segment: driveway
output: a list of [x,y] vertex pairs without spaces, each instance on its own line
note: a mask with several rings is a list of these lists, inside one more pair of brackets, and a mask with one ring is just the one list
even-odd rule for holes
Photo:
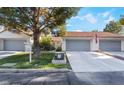
[[124,71],[124,61],[110,56],[100,53],[94,52],[67,52],[67,55],[70,63],[74,72],[98,72],[113,71]]
[[124,61],[101,53],[93,52],[67,52],[67,56],[73,71],[75,72],[75,74],[82,83],[80,84],[124,84]]
[[0,59],[13,55],[14,54],[18,52],[16,51],[0,51]]

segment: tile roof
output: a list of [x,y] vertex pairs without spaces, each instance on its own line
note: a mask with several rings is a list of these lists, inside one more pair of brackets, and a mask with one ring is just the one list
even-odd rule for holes
[[99,37],[119,37],[117,38],[123,37],[124,39],[124,36],[118,35],[120,34],[115,34],[108,32],[67,32],[65,36],[63,37],[94,37],[96,35]]

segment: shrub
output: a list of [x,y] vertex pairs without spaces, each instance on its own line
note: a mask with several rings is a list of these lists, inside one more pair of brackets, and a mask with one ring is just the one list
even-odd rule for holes
[[62,51],[62,49],[63,48],[59,47],[55,50],[58,51]]
[[52,40],[50,36],[46,36],[48,37],[41,37],[40,42],[41,50],[46,50],[47,51],[54,50],[55,49],[51,42],[52,42]]

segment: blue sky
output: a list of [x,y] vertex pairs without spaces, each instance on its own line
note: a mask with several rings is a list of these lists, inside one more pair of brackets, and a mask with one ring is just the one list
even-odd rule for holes
[[77,15],[68,20],[67,20],[66,24],[67,22],[66,29],[67,27],[67,31],[91,31],[96,29],[100,31],[103,31],[103,29],[108,22],[114,20],[114,21],[118,21],[120,17],[120,15],[124,15],[124,6],[123,8],[121,7],[87,7],[85,8],[81,8]]

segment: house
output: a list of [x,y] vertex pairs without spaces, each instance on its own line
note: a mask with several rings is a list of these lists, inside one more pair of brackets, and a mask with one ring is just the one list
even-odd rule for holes
[[[0,32],[0,51],[29,51],[30,49],[28,48],[30,48],[28,44],[30,41],[33,45],[33,40],[31,40],[31,36],[25,34],[17,31],[15,30],[11,30],[13,31],[6,31]],[[62,39],[59,37],[52,37],[52,42],[55,46],[56,48],[62,45]],[[43,36],[45,35],[43,34],[42,34]]]
[[0,51],[28,51],[28,49],[26,44],[29,42],[30,42],[30,36],[27,35],[22,33],[18,33],[14,30],[12,31],[6,31],[0,32]]
[[[67,32],[65,36],[64,35],[63,40],[59,37],[52,37],[52,44],[53,42],[56,47],[63,45],[62,46],[63,51],[96,51],[100,50],[105,51],[124,51],[124,36],[118,35],[119,34],[114,34],[107,32]],[[0,51],[28,51],[29,49],[27,45],[27,43],[31,42],[31,37],[27,35],[22,33],[18,33],[14,31],[3,31],[5,32],[0,32]]]
[[114,34],[107,32],[67,32],[65,36],[64,35],[63,40],[62,47],[63,51],[99,51],[97,50],[106,51],[124,51],[124,36],[118,35],[119,34]]

